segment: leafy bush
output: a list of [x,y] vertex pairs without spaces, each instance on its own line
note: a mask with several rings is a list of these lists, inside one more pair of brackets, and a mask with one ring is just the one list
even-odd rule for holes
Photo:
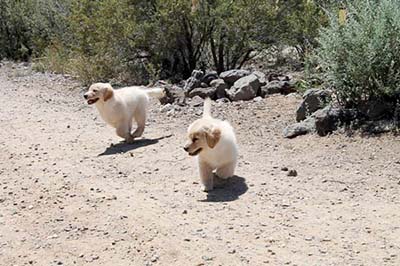
[[329,13],[329,26],[321,30],[318,40],[319,47],[316,51],[314,59],[320,68],[325,85],[333,89],[340,103],[347,106],[358,106],[364,102],[373,100],[396,101],[400,93],[400,0],[383,0],[379,1],[365,0],[346,4],[348,14],[346,22],[342,25],[338,19],[337,10]]
[[19,1],[11,0],[2,0],[0,7],[0,59],[5,58],[21,60],[26,60],[33,56],[37,56],[41,54],[49,44],[53,38],[63,35],[66,31],[66,27],[65,18],[67,10],[64,5],[59,4],[58,1],[48,0],[23,0]]
[[149,79],[170,78],[177,80],[188,77],[195,68],[205,69],[211,68],[221,72],[228,69],[241,67],[258,52],[278,43],[302,47],[307,43],[313,43],[314,34],[320,23],[320,8],[311,0],[292,0],[286,1],[266,0],[151,0],[147,1],[129,0],[18,0],[1,0],[0,13],[0,59],[4,58],[28,60],[34,56],[37,68],[43,71],[68,72],[80,77],[85,83],[96,81],[113,79],[123,82],[147,83]]
[[[287,2],[292,2],[292,7],[287,9],[282,9],[285,19],[283,22],[283,26],[280,27],[282,39],[288,44],[296,47],[302,59],[311,52],[311,51],[317,44],[316,39],[318,35],[318,31],[321,26],[326,26],[328,22],[324,11],[321,5],[331,6],[328,0],[322,1],[325,3],[319,3],[317,1],[304,0],[300,1],[294,0],[296,1],[287,1],[285,4],[289,4]],[[278,29],[279,25],[277,25]]]
[[72,68],[87,82],[101,78],[106,80],[125,72],[137,77],[143,76],[142,82],[151,77],[169,78],[174,76],[178,79],[187,78],[195,68],[215,68],[220,72],[230,68],[241,67],[250,57],[250,53],[258,47],[261,42],[257,42],[256,37],[262,35],[257,31],[262,27],[266,28],[266,19],[272,20],[269,14],[273,1],[254,0],[250,1],[194,1],[180,0],[168,1],[154,0],[150,1],[110,0],[93,1],[87,0],[72,0],[70,15],[68,19],[72,36],[71,40],[66,42],[70,47]]

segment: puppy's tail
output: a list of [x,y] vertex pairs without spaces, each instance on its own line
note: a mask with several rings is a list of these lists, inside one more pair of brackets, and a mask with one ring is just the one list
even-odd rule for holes
[[162,88],[155,88],[151,89],[146,89],[145,92],[146,92],[148,96],[153,97],[159,99],[165,96],[165,94],[166,94],[164,89]]
[[203,117],[211,117],[211,108],[212,102],[210,98],[206,98],[204,102],[203,109]]

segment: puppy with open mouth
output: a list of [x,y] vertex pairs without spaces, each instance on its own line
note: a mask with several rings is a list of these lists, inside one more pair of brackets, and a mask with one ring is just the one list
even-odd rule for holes
[[[164,90],[160,88],[148,89],[136,86],[123,88],[115,90],[112,87],[109,83],[95,83],[90,86],[84,97],[89,105],[95,104],[101,116],[106,123],[115,128],[118,136],[125,139],[127,143],[132,143],[135,138],[139,137],[143,134],[146,120],[147,106],[149,101],[149,97],[153,97],[160,98],[164,96]],[[136,129],[133,133],[131,132],[133,121],[135,121],[137,125]]]
[[190,125],[188,129],[188,140],[183,149],[191,156],[198,156],[198,162],[201,181],[204,186],[204,191],[209,191],[213,189],[215,184],[215,178],[227,179],[233,176],[237,162],[238,152],[237,144],[235,134],[233,129],[229,122],[216,119],[211,116],[211,101],[208,97],[204,103],[203,117],[197,120]]

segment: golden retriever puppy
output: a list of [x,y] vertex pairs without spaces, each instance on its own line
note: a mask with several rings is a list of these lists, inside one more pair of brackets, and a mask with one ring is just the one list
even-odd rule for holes
[[[143,134],[145,126],[147,107],[149,100],[149,96],[159,98],[164,97],[164,90],[160,88],[149,89],[145,89],[142,87],[127,87],[115,90],[112,87],[109,83],[95,83],[89,87],[88,91],[83,95],[89,105],[95,104],[101,116],[107,124],[115,128],[118,136],[125,139],[126,142],[131,143],[133,142],[135,138],[139,137]],[[133,133],[131,132],[133,120],[137,123],[137,127]]]
[[[211,116],[211,99],[206,99],[204,103],[203,117],[197,120],[190,125],[188,129],[188,140],[183,149],[191,156],[198,156],[199,171],[201,180],[204,186],[204,191],[209,191],[214,188],[215,182],[214,178],[226,179],[233,176],[237,161],[238,152],[235,134],[233,129],[229,122],[216,119]],[[215,171],[216,177],[214,175],[213,171]]]

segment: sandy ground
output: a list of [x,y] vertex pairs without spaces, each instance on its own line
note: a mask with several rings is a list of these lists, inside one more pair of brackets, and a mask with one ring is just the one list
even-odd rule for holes
[[[185,107],[173,115],[160,112],[160,104],[153,99],[144,139],[132,145],[124,144],[100,118],[95,107],[85,105],[79,84],[61,76],[32,73],[29,68],[2,66],[0,70],[0,265],[305,265],[400,265],[400,138],[389,134],[377,137],[347,136],[343,134],[336,134],[323,138],[313,135],[287,140],[282,137],[282,129],[294,120],[294,111],[300,100],[294,97],[275,96],[259,102],[252,102],[214,105],[214,116],[228,119],[236,129],[240,148],[240,157],[237,174],[226,187],[207,194],[201,191],[196,162],[183,151],[186,128],[201,112],[201,108]],[[283,167],[298,171],[297,177],[289,177]]]

